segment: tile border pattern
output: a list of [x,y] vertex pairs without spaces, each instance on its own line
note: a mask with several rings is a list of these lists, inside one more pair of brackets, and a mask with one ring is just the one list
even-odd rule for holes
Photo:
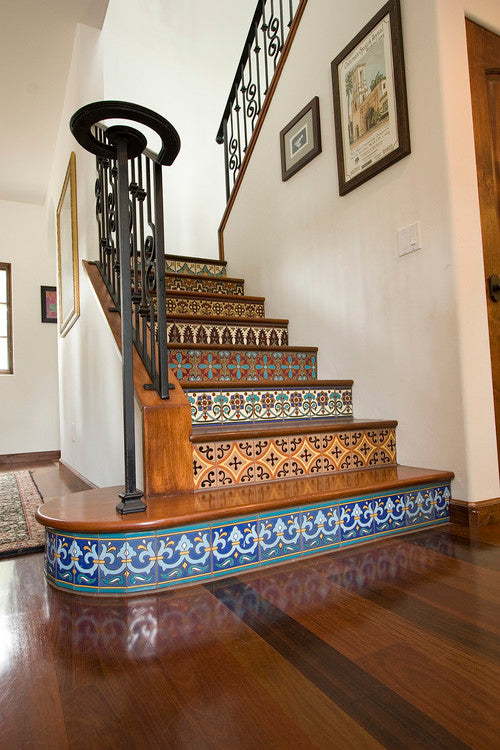
[[201,262],[195,262],[186,258],[178,259],[174,259],[166,257],[165,261],[166,265],[166,272],[173,273],[177,273],[192,274],[201,276],[226,277],[226,266],[213,261]]
[[225,277],[204,276],[198,275],[182,274],[177,276],[173,276],[167,275],[166,280],[167,295],[169,290],[173,290],[195,292],[200,292],[210,294],[233,295],[244,296],[244,281],[229,279]]
[[168,293],[166,301],[166,309],[168,315],[184,314],[228,317],[265,318],[264,303],[259,301],[249,300],[244,297],[237,301],[224,298],[222,294],[219,299],[187,298],[182,296],[174,296]]
[[195,322],[197,321],[183,322],[178,320],[167,324],[167,336],[170,344],[179,343],[251,346],[288,346],[288,331],[286,325],[281,326],[267,325],[257,322],[253,325],[236,323]]
[[193,443],[193,470],[195,490],[204,490],[224,487],[332,474],[382,466],[394,466],[396,462],[396,437],[394,428],[384,428],[330,430],[322,432],[254,438],[242,436],[239,440],[206,441]]
[[192,423],[198,425],[282,422],[289,420],[340,417],[352,417],[353,412],[352,401],[352,386],[332,387],[318,386],[298,387],[265,387],[245,389],[226,389],[218,387],[213,389],[197,389],[193,386],[185,387],[184,391],[190,403]]
[[326,500],[312,504],[193,525],[162,529],[142,534],[135,533],[86,535],[51,529],[46,529],[45,571],[47,579],[58,588],[89,595],[133,595],[138,592],[154,592],[237,574],[249,569],[263,567],[377,539],[387,536],[449,522],[450,483],[440,483],[359,496],[337,501]]
[[290,380],[295,381],[317,379],[316,360],[315,352],[306,351],[225,349],[179,349],[179,345],[171,344],[169,348],[169,365],[180,382],[213,380],[222,381],[247,380],[261,382]]

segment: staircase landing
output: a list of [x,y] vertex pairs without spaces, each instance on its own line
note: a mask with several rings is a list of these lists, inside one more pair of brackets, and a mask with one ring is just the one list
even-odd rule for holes
[[259,485],[235,487],[213,491],[175,494],[149,501],[144,514],[120,517],[115,510],[120,487],[86,491],[50,500],[39,508],[36,519],[47,527],[46,572],[48,580],[58,587],[89,595],[131,595],[141,592],[154,592],[229,575],[377,539],[398,533],[406,533],[431,525],[448,522],[451,473],[403,466],[396,466],[327,476],[311,477]]

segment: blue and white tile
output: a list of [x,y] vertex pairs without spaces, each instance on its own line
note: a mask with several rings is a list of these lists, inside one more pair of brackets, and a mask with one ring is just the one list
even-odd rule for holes
[[57,577],[57,565],[58,559],[56,556],[58,540],[58,534],[50,529],[46,529],[45,556],[45,569],[46,575],[55,581]]
[[340,546],[340,521],[338,504],[323,504],[312,508],[302,508],[301,515],[302,549],[304,554],[308,554]]
[[74,539],[73,535],[58,534],[55,555],[57,562],[57,581],[63,581],[67,584],[73,585],[74,575],[74,563],[72,559],[72,550]]
[[373,536],[375,529],[375,503],[373,499],[357,499],[357,500],[339,505],[339,515],[342,544],[351,544]]
[[100,593],[126,593],[128,573],[127,563],[129,554],[124,535],[100,535],[98,544],[99,584]]
[[157,580],[156,535],[154,532],[147,535],[134,534],[130,533],[126,535],[126,542],[128,546],[127,577],[127,587],[128,591],[134,590],[138,591],[152,589],[156,588]]
[[450,486],[448,485],[442,485],[444,486],[435,487],[433,491],[434,495],[433,499],[435,516],[436,520],[448,521],[450,516],[449,505],[451,497]]
[[290,513],[274,513],[259,515],[259,539],[261,564],[265,565],[279,559],[294,557],[299,557],[301,552],[300,511],[298,508]]
[[97,592],[99,585],[98,543],[98,536],[91,537],[76,534],[73,545],[74,567],[74,578],[75,590],[90,590],[93,592]]
[[375,534],[386,534],[406,527],[406,517],[405,492],[391,494],[374,499],[375,507]]
[[234,519],[221,524],[212,524],[212,547],[213,573],[215,577],[257,566],[259,562],[258,530],[257,517],[253,516],[245,519]]
[[433,502],[432,491],[428,488],[418,489],[406,493],[406,502],[407,526],[412,527],[426,525],[432,522],[435,518],[435,514]]
[[156,552],[158,567],[158,589],[181,582],[194,582],[211,577],[211,534],[209,525],[201,527],[185,527],[157,534],[157,548]]

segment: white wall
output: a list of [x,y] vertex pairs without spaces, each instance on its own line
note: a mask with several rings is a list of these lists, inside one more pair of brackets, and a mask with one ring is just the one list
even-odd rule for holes
[[0,261],[12,263],[13,335],[14,374],[10,375],[0,375],[0,400],[2,407],[0,438],[0,454],[52,451],[59,449],[59,425],[57,369],[57,334],[55,324],[41,323],[41,285],[55,285],[55,254],[53,248],[47,248],[45,241],[43,207],[24,203],[0,201]]
[[[454,496],[476,501],[499,494],[482,271],[481,250],[466,58],[463,3],[455,0],[401,0],[412,154],[342,198],[338,193],[330,63],[380,7],[380,0],[310,0],[223,237],[230,275],[246,277],[248,294],[266,294],[268,316],[289,317],[292,344],[318,345],[320,378],[354,378],[355,416],[398,418],[398,462],[456,472]],[[323,152],[286,183],[282,183],[278,133],[313,96],[319,95]],[[423,250],[399,259],[396,231],[414,221],[421,222]],[[498,3],[494,0],[469,0],[468,7],[491,25],[500,26]]]
[[61,449],[62,459],[83,476],[98,486],[123,485],[123,441],[121,367],[121,356],[81,263],[82,259],[94,260],[98,255],[98,239],[93,188],[96,178],[95,157],[79,147],[69,130],[69,118],[81,105],[103,98],[101,38],[98,30],[80,24],[76,31],[73,53],[46,204],[47,243],[49,247],[56,247],[55,214],[71,151],[76,152],[78,231],[80,266],[80,317],[64,338],[59,338],[59,377]]
[[181,138],[181,151],[173,166],[164,170],[166,213],[166,252],[201,257],[218,257],[217,228],[225,203],[224,160],[222,147],[215,144],[215,138],[256,4],[255,0],[182,0],[110,0],[103,32],[104,98],[130,101],[154,109],[173,124]]

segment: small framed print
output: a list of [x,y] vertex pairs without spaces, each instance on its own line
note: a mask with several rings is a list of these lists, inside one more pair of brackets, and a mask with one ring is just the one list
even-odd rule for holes
[[371,20],[331,63],[339,185],[339,194],[343,195],[354,189],[411,152],[404,63],[400,5],[399,0],[389,0]]
[[281,162],[282,170],[282,180],[286,181],[317,155],[321,152],[321,140],[319,114],[319,100],[316,96],[306,105],[280,133]]
[[41,286],[41,322],[46,323],[57,323],[57,288],[54,286]]

